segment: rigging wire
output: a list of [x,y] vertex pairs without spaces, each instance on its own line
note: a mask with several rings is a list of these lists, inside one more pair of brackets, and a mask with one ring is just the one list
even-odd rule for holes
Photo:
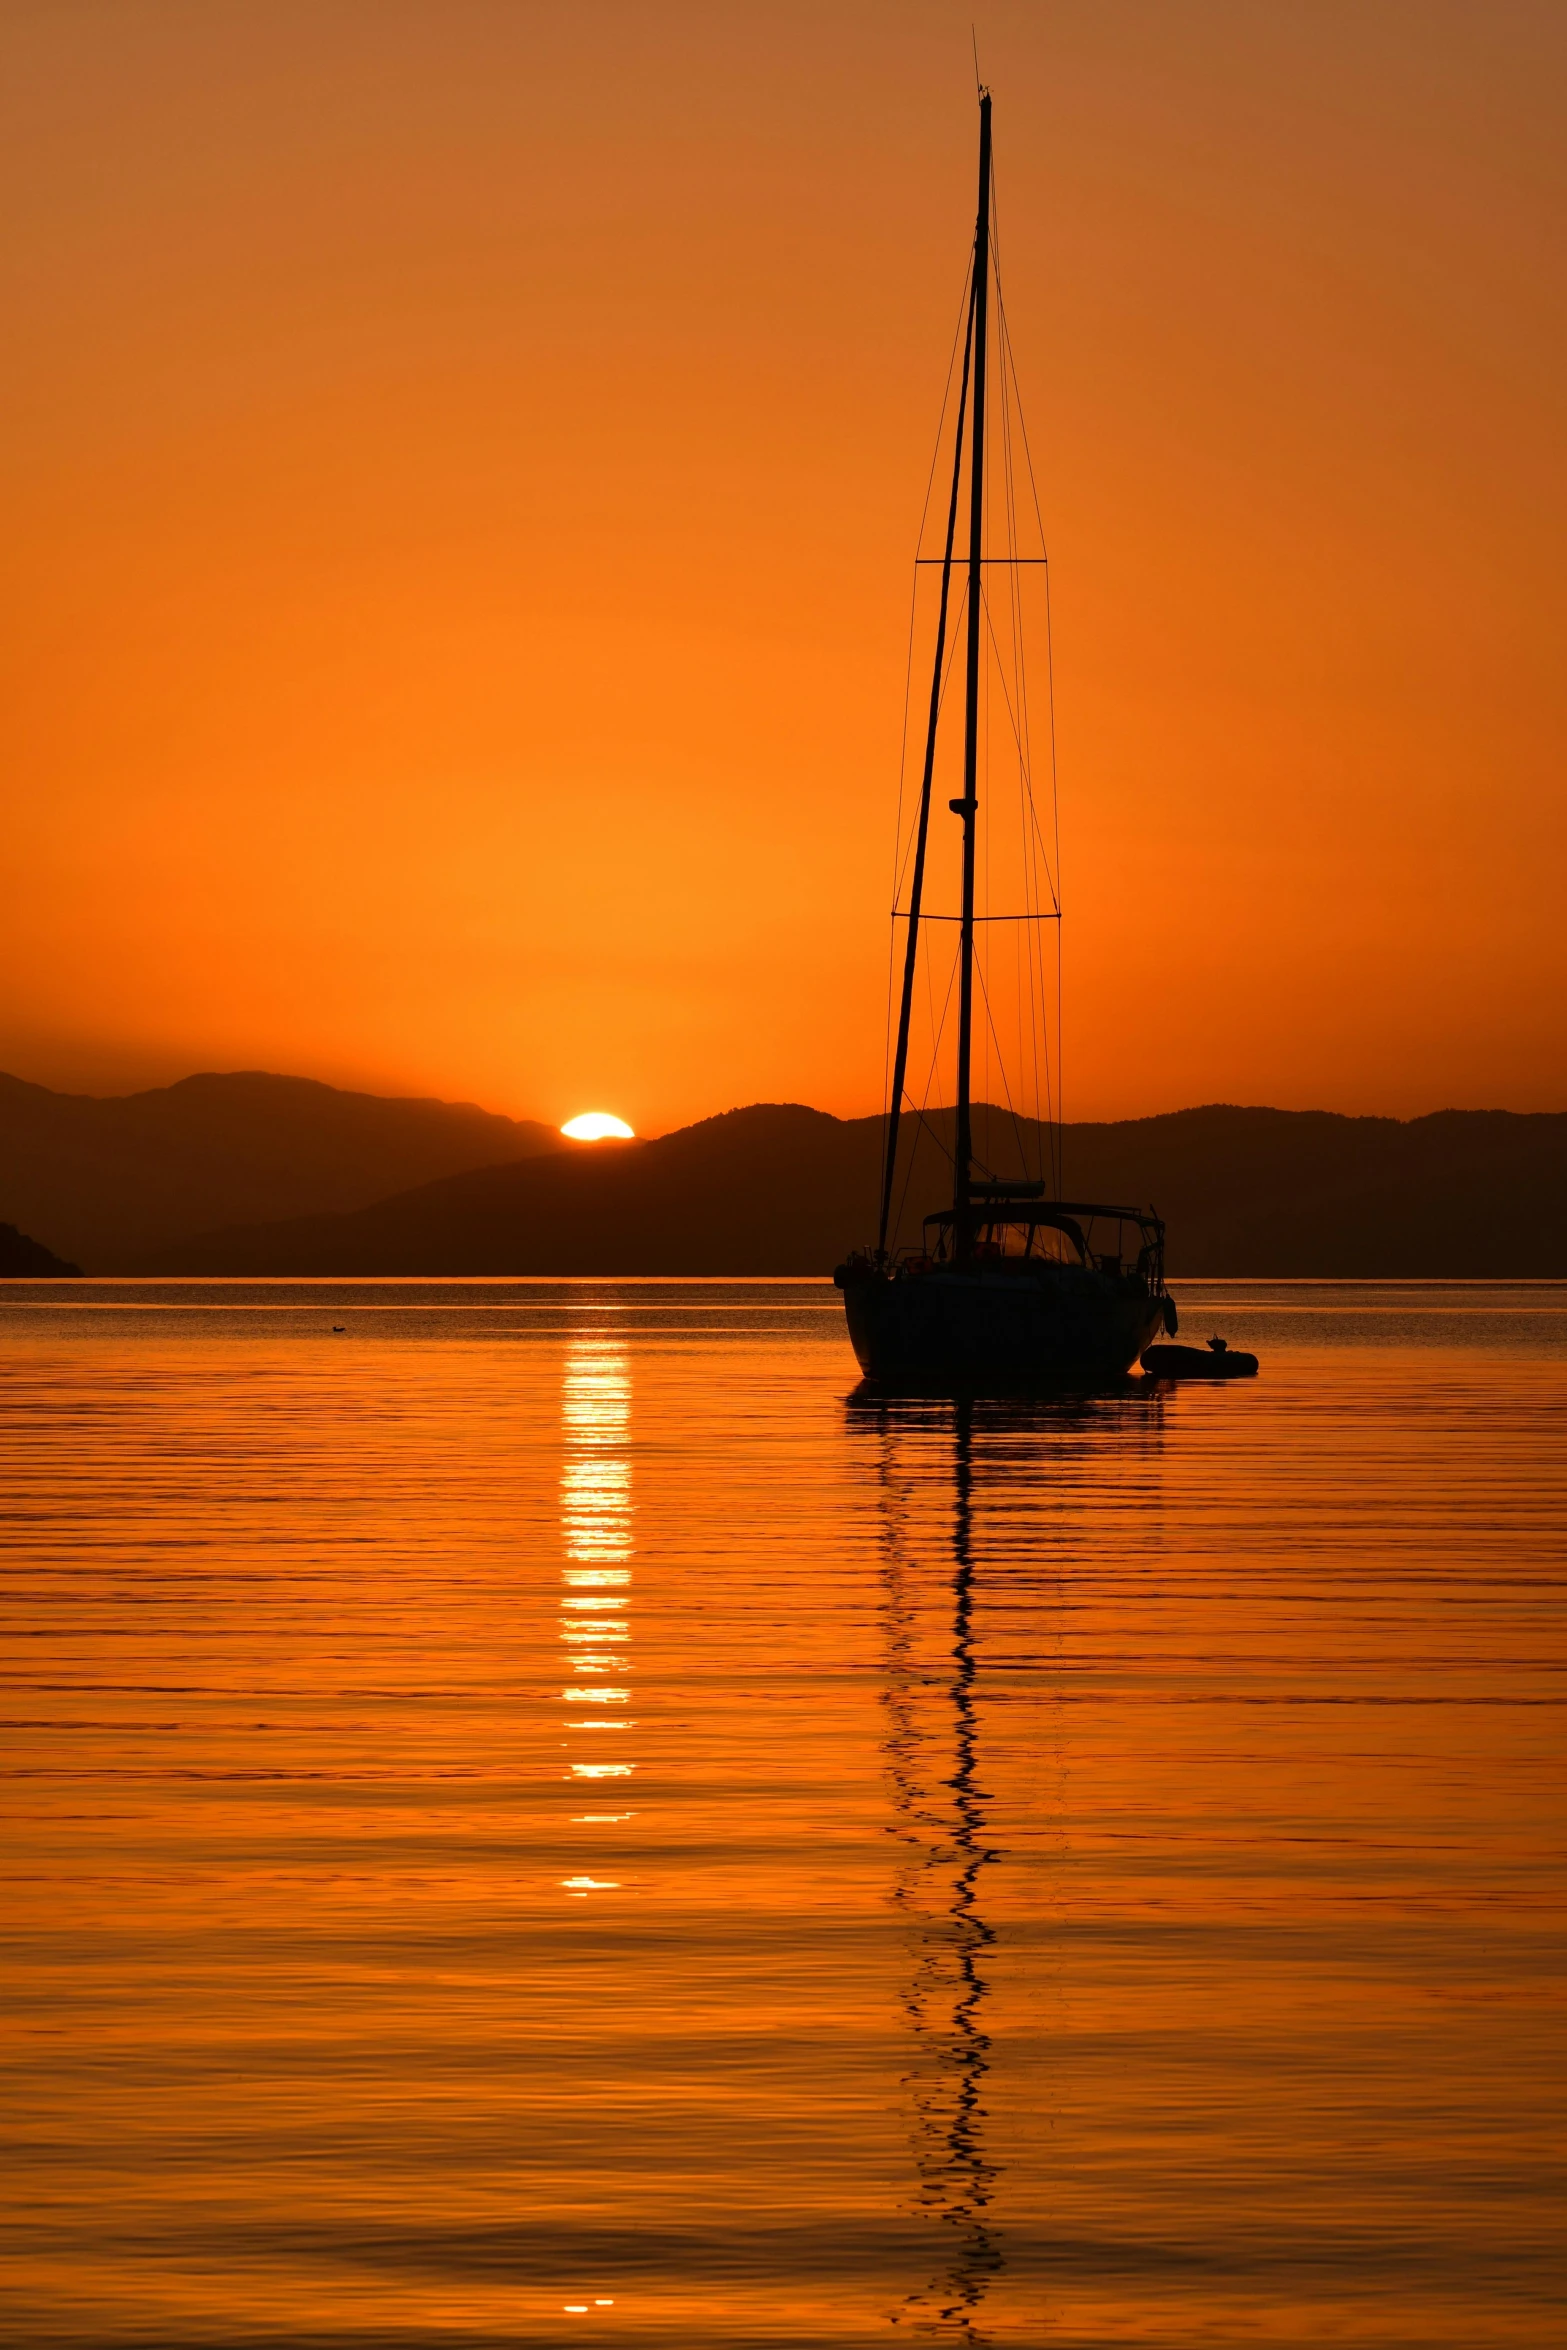
[[[1006,539],[1007,592],[1001,608],[985,597],[988,663],[1000,685],[1020,763],[1018,783],[1025,928],[1033,930],[1047,897],[1054,914],[1060,916],[1060,830],[1048,558],[1041,507],[1004,292],[999,213],[999,175],[992,165],[991,241],[997,316],[998,420]],[[1037,1111],[1039,1166],[1043,1173],[1046,1147],[1059,1191],[1059,1099],[1062,945],[1058,929],[1055,996],[1055,1037],[1052,1041],[1043,939],[1018,939],[1014,959],[1020,1072]],[[1051,841],[1046,840],[1035,793],[1027,619],[1022,562],[1037,561],[1045,571],[1045,633],[1050,743]],[[1039,557],[1024,557],[1019,471],[1027,472],[1027,498]],[[1004,607],[1006,625],[998,628],[998,611]]]
[[[926,1113],[958,968],[959,954],[955,943],[939,1024],[935,1021],[933,985],[928,952],[926,958],[926,975],[932,1022],[935,1030],[930,1062],[919,1104],[907,1097],[918,1127],[928,1134],[951,1165],[954,1157],[929,1124]],[[916,1152],[911,1150],[892,1230],[894,1235],[900,1230],[914,1171]]]
[[[1020,396],[1017,403],[1019,435],[1040,544],[1045,549],[1045,649],[1048,733],[1054,861],[1053,892],[1060,911],[1062,883],[1058,756],[1053,657],[1053,621],[1050,574],[1037,479]],[[1058,1197],[1064,1189],[1064,1038],[1063,1015],[1063,941],[1059,927],[1056,936],[1056,1027],[1054,1136],[1055,1180]],[[1001,280],[998,254],[995,274],[999,346],[1004,354],[1003,371],[1017,384],[1016,362]]]
[[917,624],[920,549],[923,545],[934,482],[940,460],[960,348],[963,342],[973,265],[971,252],[964,275],[963,296],[951,349],[944,391],[916,536],[916,560],[911,588],[895,838],[893,904],[897,899],[913,840],[905,840],[902,823],[906,793],[912,686],[912,663]]
[[[923,543],[950,405],[959,349],[964,336],[974,262],[971,251],[965,270],[962,294],[916,536],[916,562],[911,583],[894,842],[892,904],[896,908],[913,843],[912,831],[906,842],[903,831],[903,816],[907,792],[910,715],[919,582],[918,551]],[[883,1121],[891,1111],[890,1093],[893,1062],[893,1008],[896,994],[897,932],[894,922],[889,943],[884,1021]]]
[[[950,644],[947,650],[938,700],[938,715],[945,709],[948,689],[962,640],[962,625],[966,611],[967,584],[959,586],[954,618],[949,625]],[[917,834],[917,817],[905,841],[895,879],[893,905],[895,912],[901,897],[909,860],[915,850]]]
[[[1046,877],[1049,882],[1048,852],[1038,825],[1037,811],[1032,792],[1032,780],[1027,767],[1023,740],[1019,732],[1003,677],[1001,684],[1003,701],[1013,722],[1013,735],[1019,751],[1021,776],[1027,790],[1027,812],[1033,832],[1038,838],[1041,852],[1046,858]],[[996,637],[989,610],[988,596],[982,596],[982,609],[990,642],[999,664],[1002,658],[1000,643]],[[1050,892],[1054,911],[1060,912],[1053,888]]]
[[[989,470],[981,524],[983,561],[1001,564],[1009,573],[1004,598],[981,590],[984,645],[978,718],[986,815],[982,840],[981,899],[985,928],[973,942],[973,964],[984,1012],[979,1090],[989,1129],[992,1054],[1021,1168],[1049,1177],[1058,1198],[1064,1185],[1062,1027],[1061,848],[1051,586],[1040,499],[1002,283],[996,178],[992,175],[989,225],[996,317],[994,419],[1001,463]],[[918,828],[903,829],[908,805],[913,662],[919,630],[919,564],[936,560],[917,552],[909,614],[894,856],[883,1097],[887,1113],[907,1112],[950,1163],[954,1157],[930,1123],[929,1113],[962,955],[960,941],[937,1015],[931,940],[920,941],[930,1060],[919,1102],[905,1084],[902,1103],[891,1102],[898,926]],[[993,716],[997,688],[1017,762],[1019,845],[1006,856],[1018,855],[1021,915],[991,915],[996,869],[991,846],[1002,838],[989,820],[997,745]],[[1037,683],[1030,689],[1029,619],[1038,612],[1025,592],[1024,564],[1043,567],[1043,621],[1050,822],[1046,827],[1038,802],[1033,744]],[[916,542],[922,550],[949,420],[966,315],[974,300],[974,251],[971,245]],[[936,716],[944,714],[967,616],[968,578],[956,565],[957,615],[935,694]],[[1016,1004],[1016,1092],[995,1011],[995,989],[1005,973]],[[1056,923],[1053,1035],[1045,942],[1035,934],[1047,919]],[[907,1210],[917,1148],[911,1151],[897,1203],[896,1232]],[[990,925],[1002,921],[1024,934],[1011,941],[990,938]],[[1022,553],[1025,539],[1038,543],[1040,555]]]
[[[1034,876],[1029,837],[1032,792],[1031,765],[1027,735],[1023,650],[1024,624],[1012,427],[1013,398],[1005,363],[1005,349],[998,334],[998,412],[1002,460],[1000,475],[1006,550],[1006,607],[1012,688],[1008,691],[1005,659],[989,597],[985,599],[985,624],[1019,760],[1018,807],[1022,846],[1022,893],[1026,912],[1034,912]],[[1038,1021],[1030,1015],[1025,1026],[1020,968],[1026,952],[1033,958],[1026,941],[1017,941],[1014,963],[1019,1078],[1037,1109],[1039,1094]],[[1013,1112],[1020,1159],[1025,1173],[1034,1172]],[[998,1056],[1005,1063],[992,1008],[987,997],[986,1009]],[[992,251],[999,248],[998,224],[992,220]],[[1029,1014],[1034,1012],[1030,990]]]
[[[1050,870],[1050,857],[1039,824],[1032,784],[1031,760],[1026,735],[1026,711],[1020,727],[1018,710],[1009,699],[1003,675],[1001,685],[1019,755],[1019,808],[1023,839],[1024,921],[1035,921],[1042,913],[1042,894],[1038,887],[1039,866],[1042,862],[1053,917],[1059,920],[1060,906]],[[1036,940],[1029,949],[1030,1047],[1020,1057],[1032,1064],[1035,1102],[1050,1108],[1050,1061],[1048,1020],[1045,1014],[1043,943]],[[1005,659],[986,597],[984,603],[987,634],[998,665]],[[1044,1085],[1040,1084],[1040,1046],[1044,1048]],[[1016,648],[1013,659],[1022,665],[1023,653]]]
[[1023,1137],[1019,1112],[1013,1101],[1005,1066],[1005,1062],[982,969],[975,968],[988,1027],[996,1046],[998,1072],[1006,1099],[1006,1110],[1012,1122],[1020,1162],[1026,1171],[1029,1163]]
[[[1013,709],[1021,761],[1019,814],[1024,836],[1025,903],[1036,912],[1040,907],[1039,870],[1043,863],[1053,911],[1059,914],[1050,862],[1040,835],[1034,789],[1028,665],[1025,650],[1024,580],[1021,568],[1015,565],[1008,578],[1013,626]],[[1028,976],[1028,1038],[1035,1122],[1035,1171],[1042,1179],[1049,1126],[1041,1130],[1038,1114],[1043,1110],[1048,1121],[1052,1103],[1051,1066],[1042,943],[1032,938],[1019,942],[1019,961],[1026,961]],[[1016,470],[1013,446],[1013,416],[1022,425],[1021,398],[1008,342],[998,334],[1010,536],[1014,554],[1021,551],[1022,536],[1018,520]],[[1019,1013],[1024,992],[1019,984]]]

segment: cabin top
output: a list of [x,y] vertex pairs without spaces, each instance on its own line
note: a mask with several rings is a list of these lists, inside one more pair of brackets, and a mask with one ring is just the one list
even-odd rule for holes
[[[1052,1201],[1042,1198],[1043,1185],[1021,1184],[1016,1186],[974,1185],[965,1219],[978,1225],[994,1222],[1042,1225],[1073,1231],[1081,1238],[1081,1221],[1109,1220],[1136,1225],[1148,1235],[1163,1235],[1163,1221],[1151,1211],[1116,1204]],[[926,1225],[953,1225],[960,1214],[955,1207],[940,1210],[924,1219]]]
[[[1139,1238],[1132,1253],[1139,1265],[1151,1269],[1163,1260],[1164,1222],[1150,1211],[1113,1204],[1049,1201],[1042,1198],[1043,1185],[976,1185],[967,1211],[948,1207],[924,1218],[928,1255],[939,1259],[947,1256],[960,1221],[970,1230],[974,1252],[986,1257],[1071,1259],[1106,1270],[1121,1267],[1127,1255],[1121,1229],[1131,1224]],[[1095,1226],[1113,1222],[1118,1227],[1114,1249],[1095,1249]]]

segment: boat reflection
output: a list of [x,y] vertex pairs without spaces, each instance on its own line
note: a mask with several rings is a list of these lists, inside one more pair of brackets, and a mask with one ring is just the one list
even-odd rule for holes
[[972,1408],[955,1408],[950,1585],[951,1656],[943,1685],[932,1688],[919,1659],[920,1573],[901,1536],[892,1458],[886,1461],[889,1507],[885,1579],[888,1656],[886,1757],[894,1807],[909,1850],[892,1897],[908,1923],[911,1967],[904,1998],[915,2058],[909,2073],[917,2208],[947,2234],[947,2252],[938,2273],[905,2300],[902,2316],[971,2342],[985,2339],[976,2325],[986,2293],[1005,2263],[988,2216],[998,2172],[984,2149],[984,2087],[992,2046],[984,2021],[988,1987],[983,1962],[995,1938],[982,1910],[983,1873],[994,1856],[984,1841],[986,1795],[978,1774],[974,1605]]
[[[866,1386],[849,1399],[850,1424],[877,1439],[883,1535],[885,1761],[892,1803],[905,1851],[892,1897],[907,1926],[909,1963],[903,2001],[912,2047],[907,2075],[915,2209],[942,2232],[945,2253],[928,2280],[907,2295],[893,2319],[915,2333],[979,2345],[988,2342],[983,2305],[1007,2266],[995,2205],[1002,2170],[987,2144],[986,2080],[993,2063],[991,1964],[998,1931],[987,1911],[990,1873],[1001,1854],[989,1824],[995,1795],[986,1782],[981,1751],[985,1686],[976,1610],[983,1595],[983,1565],[1001,1566],[1014,1548],[1036,1567],[1054,1543],[1019,1498],[1041,1501],[1058,1535],[1074,1522],[1075,1510],[1043,1477],[1055,1441],[1059,1466],[1114,1425],[1121,1459],[1157,1446],[1164,1399],[1150,1385],[1103,1395],[999,1398],[895,1397]],[[980,1552],[980,1507],[989,1494],[998,1506],[985,1517],[985,1559]]]

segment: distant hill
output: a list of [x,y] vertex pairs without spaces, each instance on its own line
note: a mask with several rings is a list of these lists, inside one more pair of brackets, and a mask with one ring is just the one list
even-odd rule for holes
[[1412,1120],[1215,1106],[1138,1121],[1068,1129],[1067,1165],[1070,1188],[1152,1198],[1168,1221],[1170,1266],[1191,1274],[1345,1277],[1567,1277],[1567,1115],[1448,1110]]
[[217,1225],[353,1210],[436,1177],[562,1147],[552,1128],[495,1115],[472,1105],[356,1094],[306,1079],[247,1072],[196,1075],[170,1086],[116,1098],[67,1095],[0,1074],[0,1214],[91,1271],[120,1272],[150,1252]]
[[431,1183],[358,1212],[208,1234],[148,1259],[146,1270],[214,1273],[821,1273],[845,1253],[845,1200],[858,1205],[874,1188],[878,1151],[877,1121],[845,1122],[795,1105],[759,1105],[714,1118],[651,1143],[603,1143],[521,1165],[493,1167]]
[[[213,1274],[825,1274],[851,1245],[874,1235],[881,1120],[839,1120],[801,1105],[752,1105],[647,1143],[608,1145],[449,1176],[352,1211],[212,1232],[148,1255],[140,1269]],[[1170,1224],[1170,1270],[1187,1275],[1567,1277],[1567,1114],[1445,1112],[1412,1121],[1216,1106],[1134,1121],[1068,1127],[1064,1136],[1065,1196],[1157,1207]],[[952,1119],[941,1113],[919,1139],[902,1221],[906,1239],[945,1192]],[[981,1146],[998,1172],[1008,1172],[1011,1121],[993,1110],[979,1118]]]
[[10,1224],[0,1224],[0,1278],[56,1278],[77,1276],[81,1268],[60,1258]]

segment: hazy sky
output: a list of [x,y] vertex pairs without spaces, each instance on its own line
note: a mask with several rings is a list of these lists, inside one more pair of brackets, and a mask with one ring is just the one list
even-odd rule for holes
[[1053,559],[1066,894],[1067,1114],[1115,1116],[1215,1099],[1410,1112],[1449,1104],[1567,1108],[1561,370],[1567,11],[1520,0],[883,0],[693,6],[683,0],[12,0],[0,12],[6,367],[0,391],[8,794],[0,953],[0,1067],[104,1091],[209,1067],[267,1067],[554,1117],[602,1105],[651,1130],[757,1097],[863,1112],[880,1102],[887,895],[913,541],[972,220],[972,16],[994,102],[1008,300]]

